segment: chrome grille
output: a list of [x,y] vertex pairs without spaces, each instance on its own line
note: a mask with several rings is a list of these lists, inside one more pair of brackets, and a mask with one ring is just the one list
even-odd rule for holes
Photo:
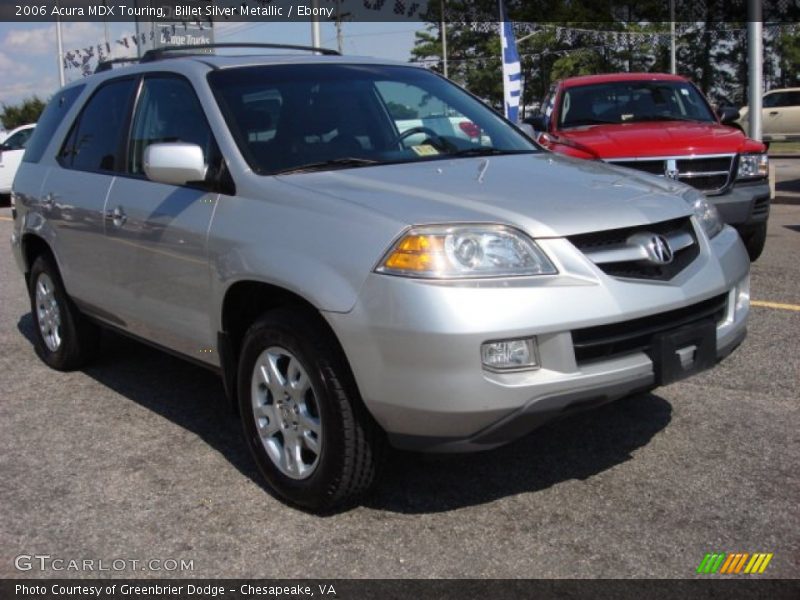
[[669,176],[709,194],[720,193],[726,189],[732,180],[732,173],[735,166],[735,155],[731,154],[723,155],[710,155],[691,157],[681,156],[669,157],[608,159],[609,163],[662,176]]
[[[667,221],[639,226],[615,229],[576,235],[568,237],[569,241],[600,269],[607,274],[616,277],[667,281],[673,278],[687,267],[699,254],[699,247],[694,229],[689,216]],[[666,239],[673,253],[672,261],[667,264],[654,264],[648,260],[641,247],[635,240],[641,235],[657,235]]]

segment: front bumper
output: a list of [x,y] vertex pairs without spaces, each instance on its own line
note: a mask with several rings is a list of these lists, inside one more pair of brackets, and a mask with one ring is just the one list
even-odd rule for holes
[[768,181],[751,182],[740,182],[733,185],[725,194],[716,196],[707,196],[708,201],[716,206],[724,222],[738,228],[745,226],[753,225],[767,221],[770,207],[770,189]]
[[[654,366],[647,353],[639,351],[605,360],[579,363],[575,356],[571,330],[630,320],[678,309],[727,293],[724,315],[716,322],[717,358],[722,358],[744,339],[748,306],[734,313],[737,285],[748,277],[749,260],[736,232],[727,227],[710,242],[701,236],[699,257],[670,282],[619,279],[607,276],[565,239],[547,239],[538,242],[560,269],[558,276],[442,283],[371,274],[363,288],[358,302],[350,313],[325,313],[345,352],[365,403],[394,445],[407,448],[442,451],[478,450],[498,446],[571,409],[608,401],[654,386]],[[517,338],[536,335],[541,366],[538,370],[496,374],[481,368],[480,345],[489,340]]]

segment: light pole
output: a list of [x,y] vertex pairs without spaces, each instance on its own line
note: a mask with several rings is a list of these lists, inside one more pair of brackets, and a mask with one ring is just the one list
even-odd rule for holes
[[312,0],[312,10],[311,31],[312,47],[321,47],[320,24],[318,14],[319,4],[319,0]]
[[[60,17],[57,17],[56,24],[57,50],[58,57],[57,58],[58,62],[59,82],[62,88],[65,84],[64,61],[63,43],[61,23]],[[58,6],[58,1],[55,5]]]
[[441,0],[440,6],[441,8],[441,14],[440,29],[442,41],[443,70],[443,74],[446,79],[448,76],[448,69],[447,46],[447,37],[445,15],[445,0]]
[[748,0],[748,24],[747,29],[748,59],[749,137],[760,141],[762,137],[762,92],[763,78],[762,65],[763,57],[762,34],[762,11],[761,0]]
[[677,75],[676,54],[676,39],[675,16],[675,0],[670,0],[670,72]]

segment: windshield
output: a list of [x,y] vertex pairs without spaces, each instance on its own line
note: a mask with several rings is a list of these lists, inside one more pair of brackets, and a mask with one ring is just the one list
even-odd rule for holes
[[455,85],[427,71],[415,67],[332,64],[276,65],[219,70],[208,74],[209,82],[239,148],[254,171],[263,174],[359,167],[381,164],[433,160],[463,156],[539,152],[538,147],[491,110]]
[[613,124],[648,121],[660,121],[675,120],[709,122],[716,122],[715,118],[703,97],[691,83],[679,81],[622,81],[573,87],[567,88],[562,95],[558,120],[560,128],[565,128],[597,124]]

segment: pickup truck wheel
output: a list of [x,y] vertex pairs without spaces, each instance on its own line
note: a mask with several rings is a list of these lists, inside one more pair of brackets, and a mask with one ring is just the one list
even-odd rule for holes
[[313,511],[323,512],[353,503],[373,485],[382,452],[383,439],[379,428],[363,406],[350,374],[334,344],[300,313],[281,309],[266,314],[247,330],[242,348],[238,378],[239,401],[246,442],[261,472],[274,492],[287,501]]
[[86,320],[68,296],[57,268],[49,257],[40,256],[34,261],[29,278],[29,293],[34,324],[34,347],[40,358],[49,366],[55,369],[65,371],[77,369],[86,363],[95,353],[99,339],[99,328]]
[[752,263],[759,258],[762,253],[765,246],[767,234],[767,223],[765,222],[756,226],[752,229],[744,233],[742,237],[750,259]]

